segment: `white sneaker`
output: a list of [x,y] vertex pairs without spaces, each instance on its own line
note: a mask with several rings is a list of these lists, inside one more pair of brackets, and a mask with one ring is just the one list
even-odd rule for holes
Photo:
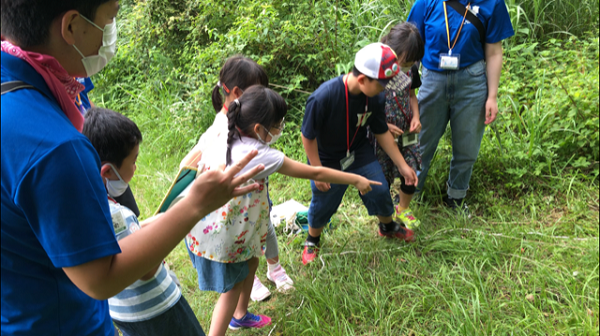
[[265,287],[257,276],[255,276],[252,291],[250,297],[253,301],[257,302],[262,301],[269,297],[271,294],[267,287]]
[[271,272],[267,272],[267,278],[271,281],[275,283],[278,291],[283,293],[288,291],[294,289],[293,285],[293,281],[290,279],[285,270],[282,266],[279,266]]

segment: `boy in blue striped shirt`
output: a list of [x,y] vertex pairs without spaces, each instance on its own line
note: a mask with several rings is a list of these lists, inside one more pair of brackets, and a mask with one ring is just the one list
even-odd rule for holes
[[[109,310],[114,323],[125,336],[143,335],[145,336],[162,335],[206,336],[203,331],[193,311],[183,296],[174,280],[169,274],[162,262],[143,277],[109,300]],[[136,216],[131,210],[115,201],[115,198],[121,196],[127,189],[136,169],[136,161],[142,136],[136,124],[125,116],[111,110],[99,108],[92,108],[87,113],[82,133],[87,136],[98,153],[101,161],[101,174],[107,190],[110,210],[116,238],[120,240],[140,230],[140,225]]]

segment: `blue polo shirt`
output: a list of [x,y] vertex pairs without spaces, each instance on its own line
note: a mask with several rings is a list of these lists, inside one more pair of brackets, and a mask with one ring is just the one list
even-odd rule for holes
[[1,335],[83,335],[114,336],[114,329],[109,314],[107,301],[100,301],[90,298],[71,282],[62,268],[80,265],[100,258],[121,252],[115,237],[105,190],[100,175],[100,159],[88,139],[76,130],[60,108],[41,76],[25,61],[1,52],[1,82],[21,80],[40,89],[43,93],[33,89],[24,89],[4,94],[1,99],[1,327]]
[[[447,54],[449,50],[447,36],[443,0],[416,0],[412,8],[407,20],[417,26],[425,43],[425,55],[422,61],[424,68],[435,71],[444,71],[439,68],[440,54]],[[470,1],[472,11],[480,19],[486,30],[486,44],[496,43],[514,35],[514,32],[504,0],[458,0],[466,7]],[[452,54],[460,54],[460,68],[464,68],[484,59],[484,50],[477,27],[466,20]],[[452,46],[463,19],[464,13],[459,13],[447,5],[448,19],[450,34],[450,45]]]
[[349,150],[355,152],[355,161],[347,170],[357,169],[377,160],[372,147],[367,138],[367,125],[376,134],[381,134],[388,131],[385,113],[385,97],[383,92],[376,96],[368,99],[368,110],[365,115],[365,106],[368,98],[362,93],[357,95],[349,94],[349,134],[347,130],[345,87],[342,75],[324,83],[310,95],[307,101],[301,132],[308,139],[317,139],[320,160],[323,166],[336,169],[341,169],[340,160],[346,157],[347,149],[347,133],[350,141],[354,138]]

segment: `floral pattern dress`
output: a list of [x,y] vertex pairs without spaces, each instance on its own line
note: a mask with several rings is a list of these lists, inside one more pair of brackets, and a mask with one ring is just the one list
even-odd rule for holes
[[[269,175],[277,171],[283,163],[285,156],[282,152],[275,150],[253,138],[244,137],[235,140],[231,148],[232,162],[237,162],[253,150],[257,149],[258,153],[239,174],[244,173],[259,164],[265,165],[264,170],[255,176],[254,180],[250,180],[242,186],[258,183],[259,189],[241,196],[235,197],[219,209],[211,213],[198,222],[186,237],[186,244],[190,251],[196,255],[212,261],[224,263],[238,263],[246,261],[254,257],[262,257],[266,248],[266,240],[270,218],[267,179]],[[228,146],[227,141],[228,132],[222,131],[206,132],[201,138],[197,149],[202,152],[202,157],[199,163],[206,171],[225,163]]]
[[[269,219],[269,206],[267,192],[264,179],[258,181],[259,189],[253,192],[234,198],[222,207],[203,218],[192,230],[187,237],[186,242],[192,253],[210,260],[225,263],[237,263],[249,260],[253,257],[260,257],[264,253]],[[255,182],[250,180],[246,185]]]
[[[410,130],[410,122],[413,116],[413,112],[410,105],[410,90],[420,86],[420,80],[417,67],[413,66],[407,74],[401,73],[394,77],[386,87],[385,94],[386,103],[385,108],[387,123],[395,125],[406,133]],[[373,134],[369,131],[368,136],[370,141],[374,148],[375,153],[381,166],[387,182],[391,186],[396,178],[402,177],[396,166],[389,157],[378,144]],[[418,142],[412,146],[403,147],[400,138],[399,140],[398,147],[406,162],[414,171],[419,171],[421,164],[420,144]]]

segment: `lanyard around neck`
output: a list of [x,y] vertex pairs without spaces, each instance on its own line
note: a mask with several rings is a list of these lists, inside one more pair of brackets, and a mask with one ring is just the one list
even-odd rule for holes
[[400,103],[397,97],[395,92],[393,92],[393,95],[398,107],[404,116],[405,118],[405,124],[406,122],[409,126],[409,128],[412,121],[412,115],[410,119],[409,117],[405,111],[405,110],[401,104]]
[[466,18],[467,12],[468,14],[468,9],[470,6],[470,1],[466,7],[462,22],[454,41],[453,45],[451,47],[450,42],[450,32],[449,28],[448,17],[446,1],[443,1],[444,10],[445,16],[445,21],[447,33],[447,37],[449,52],[449,54],[452,54],[452,50],[453,50],[456,44],[460,34]]
[[75,99],[75,102],[78,107],[81,106],[82,106],[82,102],[80,94],[79,93]]
[[358,126],[351,141],[350,142],[349,135],[349,94],[347,81],[350,74],[347,74],[345,80],[344,79],[345,91],[346,104],[347,130],[347,156],[351,155],[350,154],[350,147],[353,142],[354,141],[357,134],[359,128],[362,124],[363,120],[365,117],[368,110],[368,97],[366,97],[365,108],[365,114],[362,115]]

